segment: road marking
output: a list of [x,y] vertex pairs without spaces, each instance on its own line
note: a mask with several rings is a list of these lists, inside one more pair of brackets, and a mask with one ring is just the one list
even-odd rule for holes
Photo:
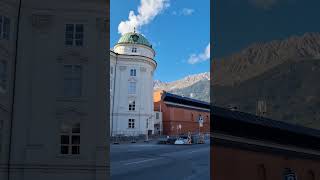
[[187,152],[189,154],[197,152],[205,151],[206,150],[207,152],[208,148],[204,148],[206,149],[202,149],[193,151]]
[[137,164],[147,162],[156,160],[161,159],[163,158],[155,158],[153,159],[147,159],[139,161],[137,161],[124,164],[126,165]]

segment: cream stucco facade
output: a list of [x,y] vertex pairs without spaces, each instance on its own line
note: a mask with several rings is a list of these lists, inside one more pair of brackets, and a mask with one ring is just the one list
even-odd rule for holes
[[[93,1],[73,0],[67,1],[57,0],[53,1],[21,0],[20,24],[18,20],[19,0],[0,0],[0,15],[10,19],[9,39],[0,38],[0,61],[6,61],[5,72],[1,64],[1,80],[5,79],[7,88],[4,92],[0,92],[0,180],[19,180],[104,180],[108,178],[108,140],[107,135],[109,130],[106,111],[107,105],[105,98],[100,97],[107,97],[106,88],[105,52],[107,45],[107,6],[105,1]],[[15,60],[15,47],[18,42],[16,63],[16,72],[14,68]],[[16,36],[19,23],[18,41],[16,41]],[[12,97],[14,84],[15,85],[14,98]],[[15,73],[16,80],[12,81]]]
[[[154,121],[153,98],[153,75],[157,65],[154,59],[155,55],[155,52],[151,46],[138,41],[133,43],[120,40],[110,52],[110,95],[111,104],[110,115],[110,129],[111,135],[115,135],[119,134],[136,136],[146,134],[154,134]],[[131,37],[136,35],[139,38],[144,38],[143,36],[137,33],[131,33]]]

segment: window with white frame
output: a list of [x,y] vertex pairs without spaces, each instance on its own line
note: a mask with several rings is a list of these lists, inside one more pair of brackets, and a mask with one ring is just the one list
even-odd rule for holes
[[64,96],[69,97],[80,97],[82,92],[82,66],[80,65],[64,65]]
[[135,119],[129,119],[128,122],[128,128],[130,129],[134,129],[135,127]]
[[75,155],[80,154],[80,123],[76,123],[70,124],[66,123],[62,123],[60,130],[60,154],[69,155]]
[[136,82],[129,82],[128,93],[131,94],[136,94]]
[[135,47],[133,47],[132,50],[133,53],[136,53],[137,52],[137,48]]
[[136,76],[136,69],[130,69],[130,76]]
[[0,39],[4,39],[9,40],[10,34],[10,19],[4,16],[0,16]]
[[65,45],[70,46],[83,46],[84,30],[84,25],[82,24],[66,24],[65,29]]
[[130,100],[129,103],[129,111],[135,111],[135,100]]
[[159,119],[159,113],[157,111],[156,115],[156,119]]
[[112,76],[113,72],[113,67],[110,67],[110,73]]
[[6,93],[7,87],[7,61],[0,61],[0,92],[4,93],[5,91]]

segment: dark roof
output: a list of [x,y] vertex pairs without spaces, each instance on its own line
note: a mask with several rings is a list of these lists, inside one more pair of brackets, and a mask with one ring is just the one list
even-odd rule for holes
[[251,114],[238,111],[234,111],[227,109],[215,106],[211,110],[211,115],[212,119],[211,128],[212,132],[221,132],[226,133],[231,135],[242,136],[254,139],[261,139],[265,140],[278,142],[284,144],[288,144],[305,147],[312,148],[320,149],[320,131],[318,130],[305,127],[280,121],[262,117]]
[[180,104],[192,106],[208,109],[210,109],[210,103],[194,99],[170,93],[164,91],[163,97],[162,97],[164,101]]

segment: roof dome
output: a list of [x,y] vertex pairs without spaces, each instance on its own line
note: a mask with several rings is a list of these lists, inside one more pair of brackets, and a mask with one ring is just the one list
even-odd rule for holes
[[146,38],[140,34],[139,34],[135,32],[131,32],[127,33],[122,36],[121,37],[118,42],[118,44],[128,44],[126,43],[133,44],[139,44],[147,46],[151,48],[152,48],[152,46]]

